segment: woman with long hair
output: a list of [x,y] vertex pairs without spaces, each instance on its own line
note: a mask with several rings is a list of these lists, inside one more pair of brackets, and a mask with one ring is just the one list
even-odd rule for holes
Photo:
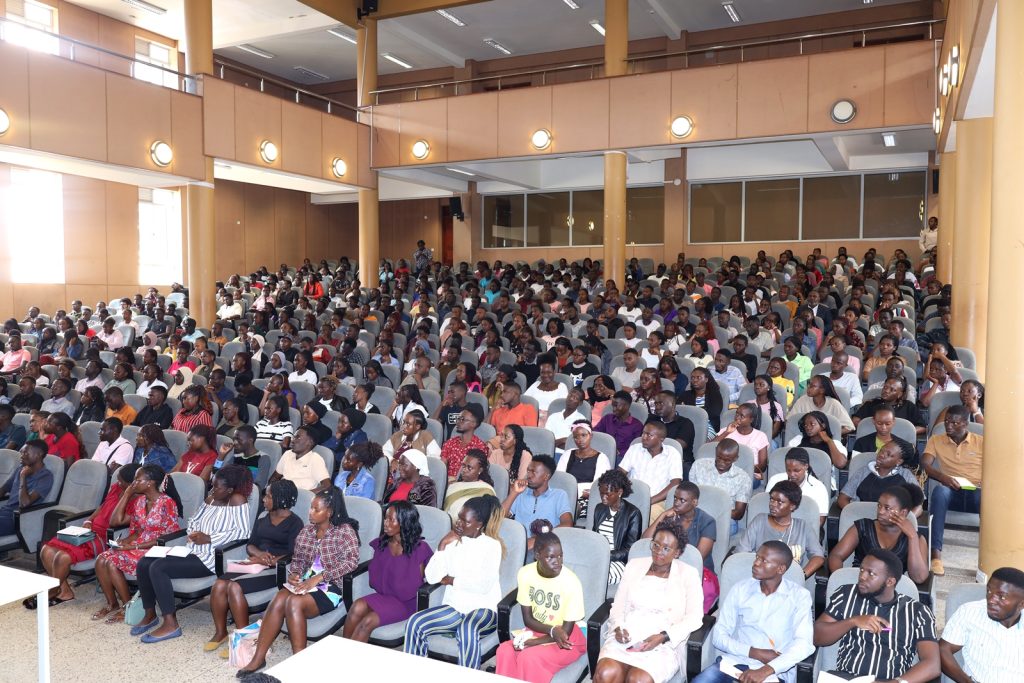
[[188,449],[181,457],[179,461],[170,472],[185,472],[198,476],[208,483],[213,472],[214,465],[218,458],[216,432],[210,425],[196,425],[189,430],[187,439]]
[[681,404],[694,406],[702,408],[708,416],[707,439],[713,439],[719,430],[724,402],[717,382],[707,368],[697,367],[692,372],[690,378],[690,387],[678,398]]
[[212,427],[212,409],[209,398],[205,390],[198,385],[190,384],[180,395],[182,408],[172,420],[171,428],[178,431],[187,432],[198,426]]
[[106,416],[106,404],[103,390],[95,386],[89,386],[82,394],[79,405],[72,419],[75,425],[80,425],[86,422],[102,422]]
[[754,402],[758,407],[761,413],[761,423],[768,422],[772,425],[771,433],[773,447],[778,445],[778,440],[785,423],[785,415],[783,406],[776,396],[775,389],[771,376],[764,374],[755,375],[753,383],[755,398]]
[[78,427],[66,413],[57,411],[50,414],[46,419],[45,427],[46,435],[44,439],[49,449],[48,453],[60,456],[67,467],[80,459],[88,458]]
[[846,467],[848,461],[846,447],[832,434],[828,417],[820,411],[813,411],[801,416],[799,423],[799,435],[793,437],[787,445],[821,450],[829,456],[834,466],[841,469]]
[[522,427],[516,424],[509,424],[502,431],[497,447],[491,446],[489,457],[489,461],[508,471],[510,483],[525,478],[528,467],[533,456],[526,445],[524,433]]

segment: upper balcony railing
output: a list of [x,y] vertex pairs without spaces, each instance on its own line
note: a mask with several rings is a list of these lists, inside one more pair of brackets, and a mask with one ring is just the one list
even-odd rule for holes
[[295,103],[318,109],[323,112],[351,120],[355,120],[359,110],[353,106],[266,75],[257,71],[247,69],[238,65],[215,59],[215,75],[219,78],[244,87],[256,88],[263,92],[285,99],[293,99]]
[[[839,30],[822,31],[748,41],[729,42],[686,50],[640,55],[627,58],[628,72],[632,74],[691,67],[691,57],[701,57],[701,66],[728,63],[755,61],[789,55],[784,53],[799,54],[833,51],[869,46],[873,38],[876,43],[891,40],[935,39],[934,32],[936,25],[943,23],[944,19],[901,22]],[[398,87],[380,88],[371,92],[377,104],[381,104],[381,95],[389,102],[406,100],[411,92],[413,100],[419,100],[426,90],[428,99],[513,87],[599,78],[603,75],[604,60],[595,60],[534,69],[492,74],[464,79],[439,80]],[[656,65],[657,60],[664,60],[664,65]],[[811,49],[809,43],[817,43]]]

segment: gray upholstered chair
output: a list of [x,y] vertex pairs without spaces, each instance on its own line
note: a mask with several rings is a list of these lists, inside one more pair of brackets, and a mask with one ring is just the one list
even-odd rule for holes
[[33,517],[36,509],[45,509],[51,507],[60,498],[65,476],[65,468],[64,461],[58,456],[49,454],[44,457],[43,466],[53,474],[53,484],[49,492],[32,506],[15,511],[15,521],[16,533],[0,537],[0,552],[15,549],[20,549],[26,552],[35,552],[36,548],[25,545],[20,529],[20,516],[26,513]]
[[[986,584],[962,584],[952,587],[947,596],[945,606],[945,623],[948,624],[951,618],[961,606],[967,603],[986,599],[987,589]],[[964,662],[962,651],[953,655],[962,668]],[[941,683],[954,683],[952,679],[943,674],[941,678]]]
[[42,539],[45,514],[53,512],[75,515],[92,511],[100,505],[108,488],[109,472],[103,462],[92,460],[80,460],[73,463],[67,470],[59,498],[55,502],[37,504],[19,512],[16,517],[18,529],[23,545],[30,552],[37,552]]

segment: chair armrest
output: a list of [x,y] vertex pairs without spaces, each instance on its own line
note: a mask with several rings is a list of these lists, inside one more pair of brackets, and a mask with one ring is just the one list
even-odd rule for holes
[[215,575],[219,577],[225,573],[226,564],[224,554],[229,551],[248,544],[248,539],[240,539],[233,542],[228,543],[215,549]]
[[591,677],[595,674],[601,646],[601,633],[604,623],[608,620],[613,601],[613,599],[607,599],[590,617],[587,622],[587,652]]
[[516,604],[516,596],[519,588],[515,588],[500,600],[497,606],[498,618],[498,631],[499,641],[503,642],[511,639],[509,624],[511,611]]
[[354,601],[353,596],[353,582],[356,577],[367,572],[371,560],[367,560],[357,565],[357,567],[343,577],[343,583],[342,587],[343,593],[343,600],[347,610],[350,610]]
[[117,532],[122,531],[129,529],[129,525],[126,524],[122,525],[112,525],[108,527],[107,534],[107,541],[115,540]]
[[186,537],[188,533],[186,529],[179,529],[179,530],[165,534],[159,537],[156,542],[157,544],[162,546],[167,545],[176,540]]
[[63,529],[75,522],[85,520],[95,512],[94,508],[93,510],[87,510],[74,513],[69,512],[62,515],[57,521],[58,525],[58,529]]
[[287,580],[287,568],[291,561],[291,555],[285,556],[279,559],[276,566],[277,581],[278,587],[283,587]]
[[430,594],[439,589],[444,587],[444,584],[439,583],[433,584],[424,582],[418,590],[417,595],[417,604],[428,602],[430,598]]
[[703,670],[703,650],[706,642],[716,621],[714,617],[706,615],[700,628],[690,634],[686,644],[686,650],[687,680],[693,680]]
[[814,666],[817,655],[817,650],[802,661],[797,663],[796,679],[796,683],[813,683]]

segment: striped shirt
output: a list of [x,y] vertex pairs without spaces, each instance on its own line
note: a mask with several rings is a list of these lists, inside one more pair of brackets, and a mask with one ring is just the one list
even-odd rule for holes
[[280,442],[293,436],[294,429],[290,421],[285,420],[275,423],[271,423],[266,419],[261,419],[255,426],[257,433],[257,438],[265,439],[269,439]]
[[248,538],[251,528],[251,521],[249,517],[249,505],[245,503],[235,506],[230,505],[216,506],[203,503],[192,518],[188,521],[187,530],[189,534],[198,531],[207,534],[212,541],[208,544],[196,544],[189,541],[187,545],[188,549],[199,558],[210,571],[214,571],[215,551],[218,547],[237,540]]
[[826,613],[839,622],[860,615],[871,614],[883,618],[891,625],[891,631],[876,634],[854,627],[839,640],[835,669],[855,676],[872,675],[879,679],[896,679],[906,673],[914,664],[917,644],[922,641],[937,641],[934,616],[930,609],[916,600],[898,593],[889,603],[879,603],[873,598],[862,597],[857,591],[857,585],[847,585],[836,590],[829,602]]
[[1024,619],[1020,619],[1014,626],[1007,628],[988,616],[985,600],[962,604],[947,621],[942,636],[943,640],[955,646],[962,646],[960,653],[964,658],[963,670],[976,681],[984,683],[1018,683],[1024,680]]

